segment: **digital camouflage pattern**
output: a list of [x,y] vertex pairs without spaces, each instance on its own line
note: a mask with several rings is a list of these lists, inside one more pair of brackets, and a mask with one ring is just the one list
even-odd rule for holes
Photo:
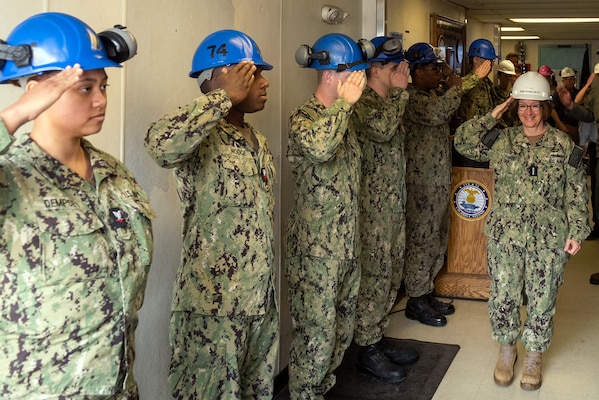
[[[490,114],[472,120],[457,128],[455,140],[456,149],[468,157],[480,161],[490,161],[493,167],[495,184],[493,202],[483,231],[488,235],[488,264],[492,283],[489,308],[494,338],[503,343],[514,342],[520,333],[519,307],[521,303],[521,293],[523,286],[528,297],[527,318],[522,335],[523,344],[528,350],[544,352],[548,347],[553,333],[553,320],[557,291],[563,280],[563,268],[569,257],[563,250],[567,239],[582,243],[589,233],[587,204],[588,198],[584,168],[580,162],[577,166],[570,165],[569,159],[575,146],[566,133],[550,126],[536,144],[531,144],[524,134],[522,127],[514,127],[500,130],[499,136],[490,150],[481,143],[481,138],[498,123]],[[535,173],[531,173],[531,166],[536,167]]]
[[408,92],[401,88],[391,88],[387,99],[383,99],[371,88],[367,86],[359,100],[354,106],[353,125],[362,150],[362,172],[359,199],[359,221],[362,249],[360,255],[361,280],[357,304],[354,340],[358,345],[364,346],[376,343],[382,338],[389,324],[388,314],[394,305],[401,283],[405,253],[405,156],[404,152],[405,138],[405,130],[401,122],[409,97]]
[[288,271],[289,301],[291,305],[292,333],[289,368],[289,391],[291,400],[323,400],[325,395],[336,383],[334,372],[342,363],[345,352],[352,342],[356,305],[360,281],[360,268],[357,260],[343,260],[305,256],[296,256],[286,259],[286,266]]
[[[488,307],[493,339],[502,344],[514,344],[520,338],[525,349],[529,351],[545,352],[549,347],[554,331],[553,317],[556,311],[556,302],[559,287],[563,284],[563,270],[569,256],[561,249],[553,248],[542,250],[531,250],[508,244],[500,244],[498,240],[490,238],[487,245],[488,269],[491,280]],[[523,290],[527,297],[525,325],[521,330],[521,308],[523,302]]]
[[357,236],[357,201],[360,179],[361,151],[354,132],[349,129],[350,117],[353,108],[345,99],[338,99],[327,109],[314,95],[311,100],[293,111],[289,120],[289,139],[287,155],[291,165],[295,186],[294,204],[288,221],[287,232],[287,256],[304,255],[340,259],[357,259],[360,248]]
[[[500,135],[490,150],[480,142],[481,137],[498,122],[488,113],[487,115],[470,121],[458,128],[455,139],[455,148],[466,156],[479,161],[492,161],[495,179],[493,202],[484,230],[488,236],[496,239],[502,244],[510,244],[531,250],[552,249],[563,249],[567,239],[582,243],[590,231],[588,224],[587,194],[584,168],[582,164],[574,167],[567,163],[575,145],[564,132],[549,126],[541,139],[533,146],[525,136],[522,127],[513,127],[500,130]],[[530,166],[536,166],[537,176],[531,176]]]
[[406,131],[406,183],[433,186],[443,186],[451,184],[451,150],[449,122],[458,108],[463,94],[475,86],[479,79],[476,75],[464,77],[462,86],[454,86],[443,92],[421,90],[412,84],[408,84],[409,100],[404,117],[404,124]]
[[4,399],[37,399],[58,398],[81,399],[135,399],[139,396],[133,376],[134,334],[138,321],[137,313],[142,304],[153,247],[151,221],[154,215],[144,192],[122,163],[83,140],[82,145],[89,154],[94,173],[95,186],[41,150],[26,133],[11,137],[0,122],[0,224],[3,228],[0,243],[0,308],[2,313],[0,320],[0,397]]
[[404,116],[404,124],[406,131],[406,187],[407,191],[406,206],[406,257],[403,278],[408,296],[415,297],[431,293],[434,284],[433,280],[445,255],[448,236],[449,196],[449,189],[451,182],[451,147],[449,122],[459,107],[463,93],[472,89],[480,80],[477,75],[468,75],[463,80],[461,86],[455,86],[446,90],[430,91],[421,90],[412,84],[408,84],[409,100]]
[[481,79],[472,72],[463,79],[469,78],[478,80],[477,84],[470,90],[463,95],[460,105],[455,115],[457,121],[457,125],[459,125],[466,121],[476,117],[484,115],[493,109],[498,104],[500,104],[500,97],[496,91],[495,87],[492,81],[487,77]]
[[[252,316],[233,316],[229,318],[215,317],[196,314],[189,312],[175,312],[171,314],[170,329],[173,345],[172,361],[170,367],[169,382],[174,398],[179,399],[213,400],[218,399],[251,399],[272,400],[274,393],[272,378],[277,360],[279,344],[278,310],[271,306],[264,315]],[[202,340],[198,340],[196,336],[201,331]],[[212,381],[216,384],[199,384]],[[248,349],[261,349],[252,351],[248,354]]]
[[339,98],[327,109],[314,95],[312,98],[292,112],[289,121],[289,140],[287,156],[291,164],[295,185],[295,196],[287,227],[287,242],[286,273],[292,322],[292,339],[289,369],[290,373],[289,389],[292,399],[320,399],[335,383],[333,371],[340,363],[353,335],[356,300],[360,277],[358,259],[360,250],[358,224],[358,196],[361,166],[361,151],[354,132],[349,126],[352,107],[346,100]]
[[[183,217],[183,247],[180,267],[175,280],[171,313],[186,312],[200,316],[222,317],[233,321],[251,316],[264,316],[276,307],[274,295],[273,215],[274,203],[273,187],[275,176],[273,158],[265,138],[247,124],[259,142],[259,149],[255,151],[238,129],[223,118],[233,105],[223,89],[218,89],[200,97],[185,106],[150,125],[145,142],[146,150],[161,167],[173,169]],[[179,325],[174,318],[171,327],[171,347],[192,339],[203,360],[219,366],[224,362],[218,355],[209,351],[210,327],[191,324]],[[263,343],[247,349],[245,363],[256,357],[264,362],[271,374],[262,377],[272,385],[274,370],[273,359],[267,356],[278,343],[278,339],[265,335],[268,339]],[[191,383],[180,377],[192,366],[181,364],[173,355],[169,379],[171,386],[182,393],[193,390],[182,385]],[[224,382],[207,379],[194,382],[199,392],[212,390],[213,386],[222,386]],[[265,325],[254,329],[271,332],[273,328],[266,320]],[[183,350],[173,347],[174,356]]]

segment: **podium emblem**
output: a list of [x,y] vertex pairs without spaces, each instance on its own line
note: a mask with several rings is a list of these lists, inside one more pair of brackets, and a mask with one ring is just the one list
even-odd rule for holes
[[473,180],[467,180],[461,182],[455,186],[453,193],[453,206],[454,210],[460,218],[470,221],[475,221],[485,217],[489,210],[489,190],[480,182]]

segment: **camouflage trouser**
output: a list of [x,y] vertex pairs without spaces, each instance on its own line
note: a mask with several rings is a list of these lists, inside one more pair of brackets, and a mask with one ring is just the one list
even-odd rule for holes
[[409,184],[407,188],[406,211],[406,259],[403,279],[407,295],[411,297],[417,297],[431,293],[434,289],[434,280],[444,264],[449,234],[449,186],[426,186]]
[[172,312],[170,324],[170,336],[172,353],[168,379],[173,397],[180,400],[263,399],[273,399],[274,375],[278,352],[279,342],[278,314],[274,304],[265,315],[230,318],[201,315],[188,312]]
[[359,294],[357,304],[354,340],[360,347],[376,343],[382,338],[389,324],[388,313],[394,305],[401,283],[404,264],[405,248],[405,213],[379,214],[374,218],[360,218],[360,224],[362,249],[360,259],[360,269],[361,273]]
[[357,260],[340,260],[298,256],[286,259],[286,272],[289,288],[289,299],[292,322],[292,337],[289,370],[289,388],[291,400],[323,399],[324,394],[333,387],[336,381],[333,371],[341,364],[345,351],[351,343],[353,335],[356,302],[360,277],[360,272]]
[[568,259],[568,255],[561,249],[553,249],[530,251],[516,246],[499,244],[495,239],[489,238],[487,248],[489,274],[491,278],[490,295],[488,306],[493,338],[501,344],[514,344],[520,336],[521,327],[520,310],[522,303],[522,288],[527,296],[526,319],[521,336],[521,340],[526,350],[543,352],[548,349],[553,335],[553,317],[555,313],[558,288],[563,284],[563,274],[564,266]]

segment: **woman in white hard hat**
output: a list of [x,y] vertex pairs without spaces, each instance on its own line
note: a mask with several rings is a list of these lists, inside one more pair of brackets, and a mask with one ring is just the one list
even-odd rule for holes
[[[552,108],[549,84],[545,78],[536,72],[528,72],[519,77],[514,84],[511,97],[484,116],[468,121],[456,129],[455,148],[467,157],[480,161],[490,161],[495,174],[495,192],[492,207],[484,229],[488,237],[487,249],[488,269],[491,281],[488,305],[493,337],[500,345],[499,357],[494,373],[495,382],[504,387],[512,383],[517,352],[515,343],[520,339],[526,351],[520,385],[525,390],[537,390],[541,385],[541,356],[549,347],[553,334],[553,323],[558,289],[563,282],[563,268],[569,257],[577,253],[589,232],[585,173],[581,162],[583,151],[563,132],[547,124]],[[504,129],[494,129],[502,115],[508,110],[520,120],[521,125]],[[523,303],[522,290],[527,296],[526,315],[523,330],[520,316],[520,307]]]

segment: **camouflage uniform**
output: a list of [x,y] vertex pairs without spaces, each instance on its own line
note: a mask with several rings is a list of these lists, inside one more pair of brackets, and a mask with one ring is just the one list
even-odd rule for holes
[[477,83],[469,92],[462,97],[461,103],[455,115],[458,125],[472,118],[484,115],[495,107],[499,102],[500,98],[491,80],[487,77],[481,79],[472,72],[463,79],[473,79],[477,81]]
[[456,149],[475,160],[491,161],[494,169],[495,185],[494,200],[484,230],[489,239],[487,251],[491,290],[488,305],[494,339],[503,344],[514,344],[520,335],[520,310],[523,288],[527,297],[527,317],[521,339],[525,348],[530,351],[545,352],[549,346],[553,332],[553,316],[555,312],[558,287],[563,283],[563,270],[569,256],[563,249],[568,238],[581,243],[589,233],[586,182],[582,162],[575,167],[568,163],[575,145],[564,132],[550,126],[537,144],[533,144],[524,136],[522,127],[504,128],[490,150],[481,143],[481,137],[498,123],[489,113],[485,116],[472,120],[457,129],[455,141]]
[[82,140],[82,145],[89,155],[94,174],[95,186],[41,150],[27,134],[10,136],[0,121],[0,224],[3,228],[0,243],[1,308],[0,329],[0,398],[36,400],[53,398],[86,399],[138,399],[137,388],[133,376],[134,334],[138,321],[137,312],[142,305],[153,246],[151,228],[152,210],[144,192],[124,165],[109,155],[94,148],[87,140]]
[[364,346],[376,343],[382,338],[389,324],[388,314],[395,302],[401,283],[405,253],[405,157],[404,152],[405,130],[401,122],[409,96],[407,91],[401,88],[391,88],[388,99],[383,99],[371,87],[366,87],[352,114],[362,151],[362,172],[359,199],[359,221],[362,249],[360,256],[360,268],[361,272],[360,289],[357,303],[354,339],[358,345]]
[[[499,86],[495,86],[495,92],[497,95],[497,99],[495,105],[490,108],[487,112],[492,110],[496,106],[506,101],[511,95],[512,86],[510,85],[507,90],[502,90]],[[519,119],[514,119],[510,112],[505,112],[502,117],[501,122],[501,127],[507,127],[516,126],[520,124]]]
[[359,252],[358,212],[357,214],[361,152],[354,132],[348,128],[352,106],[344,99],[337,99],[328,109],[315,96],[291,113],[290,120],[289,142],[287,156],[291,164],[296,187],[294,205],[288,221],[286,271],[289,288],[289,300],[293,327],[289,371],[289,386],[292,399],[320,399],[335,383],[333,372],[340,364],[353,335],[355,311],[360,275],[358,262]]
[[272,155],[265,138],[248,125],[258,140],[259,148],[255,151],[237,128],[223,119],[233,105],[223,89],[218,89],[198,98],[190,104],[152,124],[148,131],[145,144],[148,151],[160,166],[173,169],[183,214],[183,252],[174,287],[171,315],[170,336],[172,351],[169,379],[173,396],[179,399],[246,399],[271,399],[273,395],[273,380],[279,340],[278,317],[274,295],[273,214],[274,201],[273,186],[275,172]]
[[406,205],[406,260],[403,279],[407,294],[411,297],[418,297],[431,293],[434,288],[434,280],[444,263],[444,257],[447,249],[449,222],[449,195],[451,180],[451,150],[449,121],[459,106],[462,94],[475,86],[479,78],[475,75],[464,79],[461,86],[454,86],[443,92],[421,90],[412,84],[408,85],[409,100],[404,117],[404,124],[406,131],[406,186],[407,190]]

